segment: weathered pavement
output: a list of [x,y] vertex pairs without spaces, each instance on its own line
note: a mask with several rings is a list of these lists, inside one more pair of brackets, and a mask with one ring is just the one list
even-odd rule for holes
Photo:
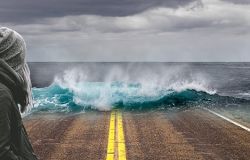
[[36,153],[40,158],[42,160],[67,160],[65,159],[74,160],[92,160],[103,159],[106,155],[106,146],[108,137],[107,130],[108,132],[109,117],[108,113],[97,113],[90,113],[81,115],[67,116],[49,115],[43,116],[33,117],[29,119],[25,122],[26,129],[28,133]]
[[[126,159],[131,160],[140,160],[144,159],[153,160],[190,160],[209,159],[214,160],[227,159],[249,159],[250,155],[250,133],[245,130],[226,121],[219,117],[201,109],[193,109],[174,113],[166,112],[123,112],[122,119],[122,124],[124,132],[124,138],[126,149]],[[107,148],[109,141],[110,112],[88,112],[86,113],[68,116],[54,115],[36,115],[25,118],[24,122],[35,151],[39,157],[43,160],[105,160],[107,155]],[[119,159],[116,155],[113,159]]]

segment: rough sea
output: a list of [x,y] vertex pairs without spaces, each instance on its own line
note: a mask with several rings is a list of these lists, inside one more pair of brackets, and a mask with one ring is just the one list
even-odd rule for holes
[[82,63],[62,63],[44,62],[36,63],[29,63],[33,87],[34,106],[28,112],[43,112],[58,113],[85,112],[91,110],[96,110],[105,111],[114,108],[118,108],[126,110],[157,110],[182,109],[194,107],[207,107],[226,108],[233,111],[238,110],[239,115],[249,114],[250,110],[248,106],[250,105],[250,63],[94,63],[90,62]]

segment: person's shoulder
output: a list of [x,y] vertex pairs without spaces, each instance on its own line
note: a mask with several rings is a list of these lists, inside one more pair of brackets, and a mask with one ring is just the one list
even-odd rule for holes
[[6,86],[1,83],[0,84],[0,113],[1,111],[0,115],[5,115],[6,113],[10,113],[12,107],[11,107],[13,103],[12,104],[13,100],[12,96],[9,90]]
[[5,101],[11,101],[12,99],[12,95],[9,89],[4,85],[0,83],[0,102]]

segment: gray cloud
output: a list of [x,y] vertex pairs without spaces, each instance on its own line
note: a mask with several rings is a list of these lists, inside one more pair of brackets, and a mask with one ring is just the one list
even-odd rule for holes
[[136,14],[144,11],[148,9],[159,7],[166,7],[175,8],[179,6],[185,5],[196,0],[37,0],[1,0],[0,11],[0,22],[25,23],[29,23],[34,22],[39,23],[39,18],[57,17],[61,17],[71,15],[90,15],[109,16],[113,17],[122,16],[126,16]]
[[130,33],[123,35],[111,38],[113,36],[110,35],[106,37],[98,35],[93,35],[89,38],[85,38],[80,36],[77,37],[69,33],[63,37],[55,34],[53,39],[48,36],[42,37],[42,41],[27,37],[28,51],[28,57],[30,61],[105,61],[109,62],[110,61],[249,61],[250,59],[249,53],[250,47],[248,41],[250,37],[249,34],[238,36],[226,33],[222,33],[211,30],[212,31],[201,32],[194,31],[190,32],[172,33],[149,35],[134,35]]
[[61,34],[65,34],[68,32],[74,32],[80,35],[104,34],[111,33],[118,35],[121,33],[127,33],[132,32],[138,35],[141,34],[150,34],[170,32],[178,32],[203,29],[204,31],[213,29],[216,31],[228,32],[230,34],[244,34],[250,32],[249,28],[250,26],[250,13],[248,7],[241,7],[217,0],[213,2],[209,2],[209,0],[204,0],[204,2],[196,1],[185,6],[177,8],[169,8],[163,7],[155,8],[133,15],[118,17],[109,17],[97,15],[80,15],[50,18],[40,19],[39,23],[29,24],[23,24],[15,25],[16,29],[23,34],[28,35]]
[[[65,9],[60,12],[45,13],[39,18],[37,15],[20,18],[27,19],[28,23],[20,22],[14,18],[11,22],[1,23],[16,30],[22,34],[27,42],[28,50],[28,60],[31,61],[250,61],[250,57],[249,53],[250,49],[249,41],[250,37],[250,4],[237,4],[222,0],[207,0],[195,1],[191,3],[184,3],[184,1],[171,1],[165,2],[158,0],[146,3],[139,4],[139,2],[123,1],[120,7],[122,14],[115,9],[119,9],[118,2],[106,6],[100,1],[95,0],[92,6],[86,8],[91,8],[94,13],[82,11],[75,15],[66,10],[74,7],[74,3],[70,8],[65,7],[70,4],[66,2],[57,6]],[[97,10],[98,6],[103,6],[107,11],[101,10]],[[40,7],[42,8],[49,5],[45,4]],[[134,9],[132,4],[138,4]],[[50,5],[54,5],[55,1],[52,1]],[[46,11],[53,10],[49,7]],[[36,18],[36,22],[31,20]],[[98,2],[101,4],[93,5]],[[20,4],[22,7],[26,4]],[[137,7],[145,9],[140,10]],[[0,12],[4,10],[0,9]]]
[[236,4],[250,4],[250,0],[223,0],[229,2]]

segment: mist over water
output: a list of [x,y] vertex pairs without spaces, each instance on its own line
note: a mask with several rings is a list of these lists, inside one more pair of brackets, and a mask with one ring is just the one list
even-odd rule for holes
[[117,108],[133,110],[154,109],[164,109],[174,107],[188,107],[206,105],[212,106],[215,105],[225,105],[245,103],[245,100],[229,96],[223,96],[218,93],[214,83],[210,75],[205,72],[197,71],[193,71],[188,64],[174,65],[159,64],[155,65],[151,65],[140,63],[134,63],[123,65],[116,63],[111,66],[104,68],[106,66],[89,64],[85,66],[77,65],[73,65],[69,67],[62,72],[55,74],[53,82],[49,86],[40,88],[33,88],[34,104],[33,111],[66,112],[78,112],[85,111],[90,109],[101,110],[101,111],[110,110],[115,107]]

